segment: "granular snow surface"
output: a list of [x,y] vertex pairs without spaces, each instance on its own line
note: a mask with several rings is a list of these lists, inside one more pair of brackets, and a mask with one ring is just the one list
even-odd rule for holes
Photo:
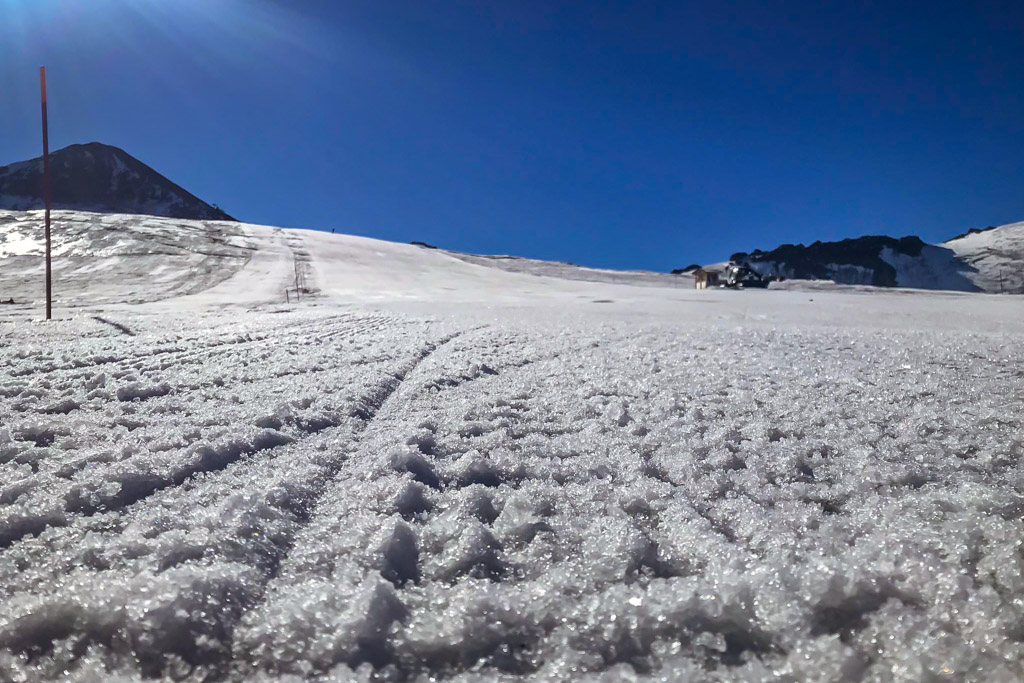
[[[833,291],[721,292],[559,277],[556,266],[541,276],[470,263],[436,251],[346,236],[239,225],[230,241],[252,253],[196,290],[181,273],[160,284],[91,281],[46,324],[20,305],[0,316],[0,680],[383,681],[1017,681],[1024,677],[1024,344],[1024,307],[1018,298],[985,295]],[[138,244],[174,240],[176,221],[125,217],[121,224]],[[149,251],[139,250],[107,262],[128,279],[151,263]],[[314,289],[298,304],[280,301],[297,267]],[[26,269],[33,216],[16,222],[18,270]],[[102,224],[102,218],[79,213],[67,220]],[[197,230],[181,249],[201,249]]]

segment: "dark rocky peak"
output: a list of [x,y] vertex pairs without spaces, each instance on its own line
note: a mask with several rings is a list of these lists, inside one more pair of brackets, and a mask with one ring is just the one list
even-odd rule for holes
[[[140,214],[190,219],[235,220],[216,206],[206,203],[121,149],[95,142],[69,146],[51,153],[50,160],[53,208],[111,213]],[[0,167],[0,208],[15,210],[39,209],[43,207],[43,161],[39,158]]]

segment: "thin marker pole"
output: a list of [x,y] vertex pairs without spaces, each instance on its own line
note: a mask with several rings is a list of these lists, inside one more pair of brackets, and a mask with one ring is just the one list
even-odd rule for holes
[[50,217],[51,205],[51,190],[48,151],[48,126],[46,80],[46,69],[44,65],[40,70],[42,125],[43,147],[43,174],[44,186],[43,190],[45,209],[45,272],[46,320],[51,320],[52,294],[51,263],[51,221]]

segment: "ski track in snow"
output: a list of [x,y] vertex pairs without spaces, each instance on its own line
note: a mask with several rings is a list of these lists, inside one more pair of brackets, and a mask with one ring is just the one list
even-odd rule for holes
[[[176,284],[153,305],[68,309],[47,325],[13,313],[0,332],[0,680],[376,680],[1015,681],[1024,676],[1024,469],[1024,370],[1024,348],[1013,302],[990,297],[816,292],[718,293],[694,300],[672,288],[575,281],[491,269],[428,250],[351,238],[239,226],[239,234],[257,248],[243,267],[198,293]],[[292,306],[265,303],[295,275],[296,263],[318,294]],[[382,301],[381,291],[397,292],[395,305]]]

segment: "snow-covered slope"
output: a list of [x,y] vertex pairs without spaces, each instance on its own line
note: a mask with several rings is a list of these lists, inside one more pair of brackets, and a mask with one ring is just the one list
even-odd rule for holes
[[[612,273],[551,263],[542,276],[533,268],[516,270],[485,256],[474,260],[448,252],[354,236],[246,224],[76,212],[54,212],[54,292],[56,311],[71,314],[84,307],[130,305],[160,302],[163,310],[262,306],[284,303],[299,271],[307,288],[321,300],[358,305],[372,305],[415,314],[440,312],[467,317],[499,317],[504,309],[551,309],[567,316],[667,316],[696,323],[712,321],[846,325],[857,327],[892,326],[918,328],[953,324],[985,329],[1015,324],[1015,313],[990,314],[1012,304],[983,299],[963,308],[955,323],[943,319],[957,293],[918,297],[911,312],[899,290],[873,290],[872,311],[889,311],[881,317],[862,314],[863,302],[847,293],[817,291],[812,299],[799,292],[745,292],[743,296],[716,290],[694,291],[691,277],[640,273]],[[16,304],[0,310],[30,317],[39,314],[43,291],[42,212],[0,212],[0,302],[13,298]]]
[[1024,221],[973,233],[946,242],[941,246],[952,251],[962,261],[970,267],[965,276],[984,291],[1024,294]]
[[[294,287],[296,266],[302,272],[307,288],[351,301],[396,303],[422,301],[443,303],[498,302],[527,304],[535,300],[594,299],[586,281],[603,275],[608,284],[656,284],[679,291],[692,289],[692,278],[648,273],[617,273],[553,263],[544,276],[511,269],[488,267],[489,258],[473,262],[467,256],[367,238],[305,230],[292,230],[230,222],[198,221],[113,214],[61,211],[53,213],[54,291],[58,308],[121,302],[138,303],[169,299],[178,304],[247,305],[285,301],[287,288]],[[14,298],[18,304],[32,304],[42,295],[43,212],[0,212],[0,299]]]
[[564,262],[550,261],[503,255],[478,255],[452,251],[445,251],[450,255],[470,263],[497,268],[511,272],[547,276],[563,279],[597,282],[666,287],[682,287],[691,288],[695,285],[692,273],[669,274],[645,271],[625,271],[586,267]]
[[[42,324],[39,301],[0,308],[0,680],[61,681],[621,681],[1014,681],[1024,679],[1022,526],[1024,299],[967,293],[901,291],[719,291],[554,277],[568,265],[537,275],[468,262],[438,250],[310,231],[168,219],[60,213],[57,259],[78,265],[58,273],[56,320]],[[0,288],[41,287],[39,214],[0,213]],[[311,291],[299,303],[283,301],[297,269]]]
[[[233,222],[195,221],[129,215],[55,211],[52,216],[52,243],[55,303],[59,308],[120,302],[145,302],[204,291],[239,271],[257,254],[263,259],[275,242],[285,240],[281,229],[262,229]],[[42,298],[44,238],[42,211],[22,212],[0,211],[0,299],[29,304]]]
[[[99,143],[72,145],[50,154],[52,204],[54,208],[129,214],[140,214],[191,219],[234,220],[221,210],[204,202],[119,148]],[[0,166],[0,209],[23,210],[43,208],[43,158]]]

